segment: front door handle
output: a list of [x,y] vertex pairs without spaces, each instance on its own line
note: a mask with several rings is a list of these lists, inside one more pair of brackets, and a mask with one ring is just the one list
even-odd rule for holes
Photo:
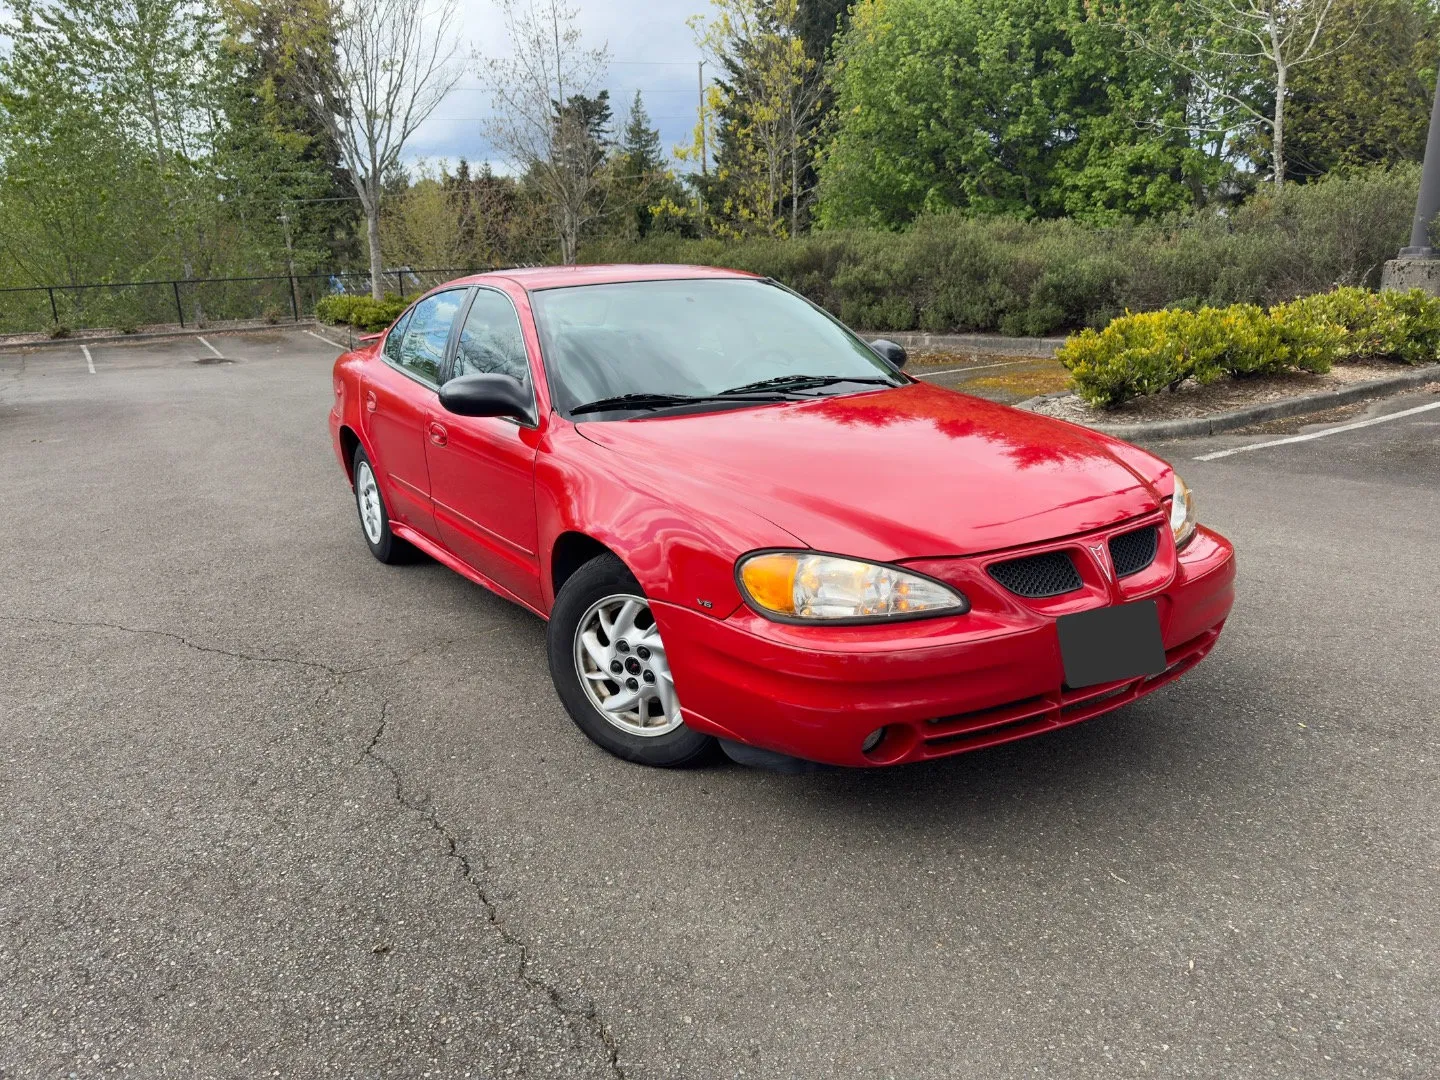
[[365,397],[365,405],[367,412],[374,413],[377,408],[377,400],[374,391],[367,391]]
[[431,422],[428,428],[429,438],[432,444],[438,447],[443,447],[447,445],[448,437],[448,433],[445,427],[437,422]]

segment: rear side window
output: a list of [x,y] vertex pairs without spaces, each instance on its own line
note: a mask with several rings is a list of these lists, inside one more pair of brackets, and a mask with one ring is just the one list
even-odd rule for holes
[[481,288],[473,300],[460,336],[455,359],[454,375],[487,374],[505,374],[528,387],[530,374],[526,350],[518,317],[511,301],[504,294]]
[[384,352],[387,359],[396,364],[400,364],[401,348],[405,332],[413,308],[403,313],[388,333],[384,346]]
[[452,326],[465,296],[466,290],[459,289],[438,293],[426,298],[415,305],[403,336],[398,363],[404,369],[427,383],[438,385]]

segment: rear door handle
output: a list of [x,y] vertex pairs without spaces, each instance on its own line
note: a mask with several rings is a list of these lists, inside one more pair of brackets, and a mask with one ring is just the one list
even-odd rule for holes
[[365,397],[365,405],[367,412],[373,413],[377,407],[377,400],[374,391],[367,391]]
[[448,433],[445,427],[437,422],[431,422],[428,428],[429,438],[432,444],[438,447],[443,447],[447,445],[448,437]]

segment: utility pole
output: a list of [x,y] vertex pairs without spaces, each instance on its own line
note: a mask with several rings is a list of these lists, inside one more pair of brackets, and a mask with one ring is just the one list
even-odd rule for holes
[[1418,196],[1409,245],[1401,250],[1397,258],[1386,263],[1382,275],[1382,288],[1391,289],[1421,288],[1434,295],[1440,295],[1440,259],[1430,243],[1430,228],[1440,210],[1440,80],[1437,81]]
[[702,160],[702,182],[697,185],[697,207],[702,230],[705,217],[705,190],[708,177],[708,129],[705,98],[705,87],[703,71],[706,60],[700,59],[697,66],[698,106],[699,126]]
[[286,251],[287,272],[289,277],[290,295],[292,302],[292,315],[295,322],[299,322],[297,286],[293,261],[293,248],[290,227],[290,219],[287,212],[282,210],[279,216],[284,232]]
[[706,115],[705,92],[705,86],[703,72],[706,60],[702,59],[698,61],[697,72],[698,100],[701,148],[702,152],[702,176],[708,176],[708,128]]

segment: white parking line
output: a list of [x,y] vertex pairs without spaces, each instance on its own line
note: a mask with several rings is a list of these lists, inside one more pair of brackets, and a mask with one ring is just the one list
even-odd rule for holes
[[324,336],[309,330],[305,330],[304,332],[336,348],[346,351],[347,347]]
[[81,347],[87,362],[87,366],[90,374],[95,375],[96,371],[90,351],[87,346],[82,344]]
[[221,353],[202,336],[197,335],[197,339],[217,358],[224,359],[223,353]]
[[1361,421],[1341,425],[1321,431],[1260,443],[1241,446],[1196,457],[1196,461],[1209,461],[1255,450],[1278,446],[1305,442],[1402,418],[1435,409],[1440,408],[1440,401]]
[[922,374],[914,374],[916,378],[927,378],[950,373],[981,370],[999,367],[1030,363],[1034,362],[1034,358],[1025,358],[1018,360],[981,365],[959,367],[933,372],[926,372]]

